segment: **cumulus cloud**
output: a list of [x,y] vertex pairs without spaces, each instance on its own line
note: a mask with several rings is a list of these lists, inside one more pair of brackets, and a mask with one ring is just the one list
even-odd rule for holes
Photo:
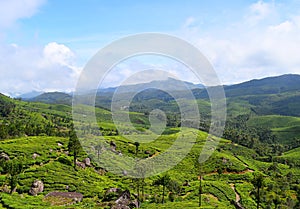
[[9,95],[12,93],[23,93],[34,90],[39,91],[70,91],[74,89],[78,75],[80,71],[80,68],[76,66],[74,61],[75,57],[74,53],[65,45],[52,42],[43,47],[29,48],[22,47],[15,44],[3,46],[0,47],[0,70],[2,75],[0,78],[0,89],[5,93]]
[[190,41],[196,45],[208,58],[212,63],[220,78],[225,84],[236,83],[255,78],[259,78],[290,73],[295,73],[300,74],[300,61],[299,57],[300,51],[300,16],[289,14],[280,13],[281,5],[273,2],[267,3],[263,1],[259,1],[249,6],[247,13],[239,19],[235,20],[229,25],[218,28],[213,33],[199,34],[195,35],[194,30],[190,31],[187,28],[183,33],[187,37],[190,32],[191,36]]
[[[49,43],[44,46],[29,46],[25,47],[16,43],[10,44],[4,43],[3,40],[0,44],[0,71],[1,75],[0,80],[0,92],[9,95],[15,95],[19,93],[25,93],[33,90],[40,91],[70,91],[74,89],[80,68],[76,66],[75,61],[76,57],[72,50],[65,45],[54,42]],[[18,20],[25,18],[29,18],[36,14],[41,6],[45,3],[45,0],[2,0],[0,3],[0,35],[4,33],[8,28],[13,27]]]

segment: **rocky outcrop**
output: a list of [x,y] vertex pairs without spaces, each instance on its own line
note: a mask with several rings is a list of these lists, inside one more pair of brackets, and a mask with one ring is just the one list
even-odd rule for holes
[[84,162],[76,161],[76,166],[80,167],[84,169],[87,167],[92,167],[90,158],[86,158],[82,161]]
[[125,191],[121,193],[121,194],[117,200],[114,202],[118,205],[126,205],[126,206],[130,204],[131,201],[130,194],[129,190],[125,190]]
[[84,169],[86,168],[86,164],[82,162],[76,161],[76,166],[80,167]]
[[129,190],[126,190],[122,192],[119,188],[112,188],[108,190],[107,190],[105,194],[105,198],[103,198],[107,201],[114,201],[114,203],[111,207],[111,209],[126,209],[135,208],[139,208],[139,202],[136,200],[132,200],[131,197]]
[[40,193],[43,192],[44,188],[44,186],[43,182],[39,180],[35,180],[32,184],[31,189],[30,187],[29,194],[30,194],[34,196],[36,196]]

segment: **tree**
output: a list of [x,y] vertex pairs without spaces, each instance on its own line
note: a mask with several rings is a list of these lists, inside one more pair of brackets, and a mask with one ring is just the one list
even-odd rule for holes
[[79,141],[75,132],[75,131],[71,130],[69,136],[70,134],[69,139],[68,148],[69,152],[73,155],[74,169],[76,169],[76,161],[78,156],[82,149],[81,145]]
[[18,182],[18,178],[19,174],[23,171],[23,166],[22,162],[17,160],[18,159],[15,159],[7,161],[4,164],[4,172],[8,174],[9,184],[11,189],[10,193],[12,194],[16,187]]
[[181,187],[179,183],[178,182],[174,180],[170,180],[167,186],[168,190],[172,193],[169,194],[169,197],[170,201],[174,202],[175,198],[175,197],[179,195],[181,191]]
[[257,190],[256,195],[257,205],[257,209],[259,209],[260,205],[260,190],[263,186],[264,182],[264,178],[262,174],[258,173],[256,175],[255,173],[254,179],[253,177],[252,183],[256,189]]
[[198,202],[200,208],[202,204],[202,198],[201,200],[202,192],[202,186],[203,170],[201,164],[202,163],[199,163],[198,157],[197,160],[196,160],[194,165],[196,170],[198,170],[198,174],[199,186],[199,194],[198,192],[199,197]]
[[139,142],[135,142],[134,144],[136,147],[136,154],[135,152],[136,156],[137,156],[139,149],[140,143]]
[[158,178],[154,183],[154,185],[159,185],[163,186],[162,202],[163,204],[164,202],[165,190],[166,186],[170,183],[171,179],[169,175],[167,174],[165,174],[165,175]]
[[95,146],[95,147],[97,155],[98,160],[98,162],[100,158],[100,154],[102,149],[102,144],[100,143]]

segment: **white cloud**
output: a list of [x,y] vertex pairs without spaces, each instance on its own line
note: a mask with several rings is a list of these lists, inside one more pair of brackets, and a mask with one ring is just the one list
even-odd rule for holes
[[[70,91],[74,89],[80,69],[75,63],[76,56],[71,49],[64,45],[53,42],[49,43],[44,46],[32,46],[24,47],[21,45],[14,43],[12,44],[0,43],[0,71],[1,75],[0,80],[0,86],[1,92],[8,94],[25,93],[33,90],[44,91]],[[36,14],[41,6],[47,1],[45,0],[0,0],[0,34],[10,27],[13,27],[18,20],[25,18],[29,18]]]
[[35,14],[40,6],[45,3],[45,0],[1,0],[0,3],[0,28],[4,28],[12,26],[18,19],[24,18],[28,18]]
[[74,63],[75,55],[67,46],[53,42],[48,44],[43,47],[31,48],[25,48],[14,44],[10,45],[2,45],[0,48],[0,71],[2,76],[0,78],[0,88],[4,93],[9,94],[12,92],[22,93],[34,90],[43,91],[70,91],[74,89],[80,69]]
[[299,57],[300,51],[300,16],[290,15],[280,12],[282,6],[273,2],[269,3],[262,1],[256,3],[249,6],[247,14],[238,19],[227,25],[222,25],[213,32],[209,31],[204,34],[199,33],[195,34],[195,30],[191,31],[187,29],[182,32],[185,38],[189,37],[191,42],[195,44],[210,60],[222,81],[227,84],[241,82],[255,78],[259,78],[290,73],[295,73],[300,74],[300,61]]
[[253,4],[249,7],[249,11],[247,15],[246,16],[246,23],[250,24],[251,25],[255,25],[261,21],[262,21],[267,18],[275,12],[274,8],[274,4],[275,3],[271,2],[268,3],[261,0]]

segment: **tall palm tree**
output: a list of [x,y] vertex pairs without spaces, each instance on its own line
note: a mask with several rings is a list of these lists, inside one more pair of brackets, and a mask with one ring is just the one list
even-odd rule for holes
[[256,175],[255,173],[254,180],[253,178],[252,183],[256,189],[257,190],[256,195],[257,205],[257,209],[259,209],[260,205],[260,191],[263,186],[264,182],[264,178],[262,174],[258,173]]
[[162,176],[154,182],[154,185],[159,185],[163,186],[162,202],[163,204],[164,202],[165,190],[166,186],[170,183],[171,179],[169,175],[167,174],[166,174]]

